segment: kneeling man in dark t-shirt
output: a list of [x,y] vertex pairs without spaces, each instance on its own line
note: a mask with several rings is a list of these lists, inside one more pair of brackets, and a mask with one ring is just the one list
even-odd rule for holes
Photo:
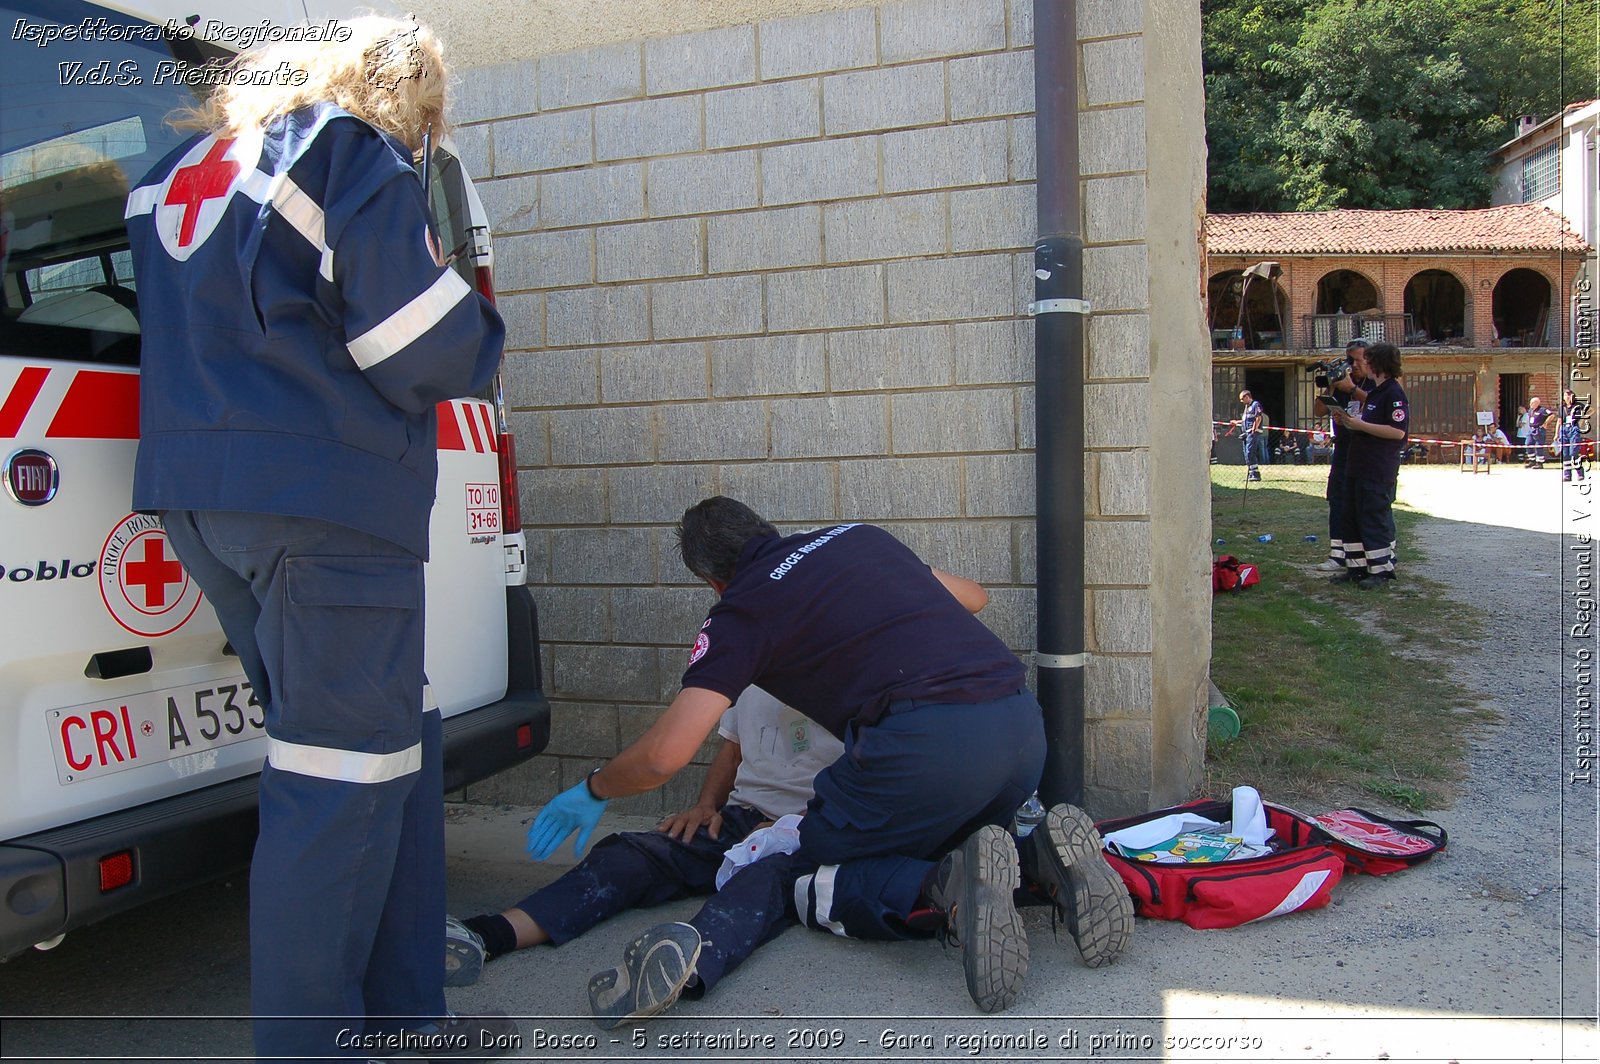
[[[1025,667],[975,615],[988,599],[981,585],[930,567],[886,531],[867,524],[842,524],[786,537],[742,503],[718,495],[687,510],[677,530],[684,564],[720,596],[695,639],[680,693],[648,732],[582,783],[552,800],[530,829],[530,853],[543,860],[574,830],[580,851],[609,798],[651,791],[688,763],[731,702],[753,683],[806,715],[845,742],[845,754],[817,775],[796,852],[768,857],[741,871],[746,890],[765,882],[765,935],[775,934],[794,919],[844,936],[897,939],[945,931],[961,945],[968,990],[980,1009],[991,1012],[1013,1004],[1027,969],[1029,945],[1011,898],[1019,884],[1018,843],[1003,827],[1038,786],[1045,750],[1041,709],[1024,685]],[[1060,910],[1086,963],[1095,967],[1119,956],[1132,929],[1132,908],[1124,887],[1101,856],[1099,836],[1082,810],[1058,804],[1021,847],[1023,869]],[[650,1015],[667,1007],[694,978],[693,928],[668,950],[655,941],[629,951],[623,966],[591,982],[591,1002],[605,1023]]]

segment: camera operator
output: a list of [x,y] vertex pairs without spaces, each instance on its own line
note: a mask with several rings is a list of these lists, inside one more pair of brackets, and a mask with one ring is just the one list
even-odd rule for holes
[[[1361,543],[1345,541],[1343,520],[1346,463],[1352,432],[1335,430],[1329,462],[1330,466],[1325,495],[1329,513],[1329,556],[1318,568],[1329,572],[1345,570],[1350,554],[1362,556]],[[1349,341],[1346,347],[1346,372],[1335,381],[1331,375],[1320,375],[1315,379],[1318,387],[1335,394],[1329,397],[1343,400],[1337,408],[1358,410],[1374,386],[1366,359],[1369,342],[1364,336]],[[1319,418],[1329,416],[1332,407],[1319,396],[1315,408]]]
[[1333,580],[1337,582],[1352,582],[1365,589],[1388,588],[1395,578],[1393,505],[1400,461],[1408,433],[1409,415],[1407,398],[1398,378],[1402,369],[1399,349],[1391,343],[1378,343],[1367,349],[1366,360],[1374,385],[1361,403],[1359,417],[1341,408],[1332,412],[1340,434],[1350,433],[1343,501],[1343,539],[1348,543],[1358,540],[1365,546],[1362,558],[1347,557],[1346,572]]

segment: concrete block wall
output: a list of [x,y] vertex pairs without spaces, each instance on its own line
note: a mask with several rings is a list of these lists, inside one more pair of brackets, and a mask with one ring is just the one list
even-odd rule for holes
[[[992,592],[983,619],[1027,661],[1034,627],[1032,296],[1034,125],[1031,0],[906,0],[534,57],[463,72],[450,116],[496,230],[497,285],[509,328],[506,380],[518,440],[530,583],[539,606],[554,727],[546,757],[472,789],[472,798],[540,803],[643,732],[675,692],[693,635],[714,599],[678,561],[671,527],[687,505],[716,492],[739,497],[789,531],[855,518],[884,524],[934,565],[980,579]],[[1181,797],[1197,778],[1209,612],[1200,594],[1209,505],[1184,495],[1182,564],[1153,560],[1153,437],[1167,430],[1151,412],[1166,392],[1206,395],[1209,364],[1198,304],[1198,202],[1192,167],[1182,168],[1177,241],[1190,312],[1163,357],[1152,312],[1151,127],[1145,108],[1145,5],[1127,0],[1080,0],[1087,295],[1096,307],[1088,329],[1087,561],[1093,661],[1088,672],[1090,804],[1098,814],[1147,808],[1154,795]],[[659,813],[693,801],[700,775],[687,772],[662,792],[617,803],[620,812]],[[1160,661],[1159,629],[1182,631],[1185,662]],[[1204,411],[1197,407],[1194,430],[1171,453],[1201,455]],[[1198,18],[1193,18],[1193,89],[1198,94]],[[1161,580],[1195,588],[1159,595]],[[1181,40],[1187,23],[1162,30]]]

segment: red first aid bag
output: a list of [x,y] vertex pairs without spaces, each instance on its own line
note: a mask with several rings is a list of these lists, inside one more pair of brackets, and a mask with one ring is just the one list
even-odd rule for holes
[[1444,828],[1434,822],[1425,820],[1394,820],[1357,808],[1345,808],[1308,818],[1331,836],[1333,848],[1344,856],[1348,871],[1370,875],[1384,875],[1404,869],[1427,860],[1447,847],[1448,835]]
[[1231,555],[1222,555],[1214,558],[1213,573],[1213,593],[1239,590],[1256,585],[1260,582],[1259,570],[1255,565],[1243,562]]

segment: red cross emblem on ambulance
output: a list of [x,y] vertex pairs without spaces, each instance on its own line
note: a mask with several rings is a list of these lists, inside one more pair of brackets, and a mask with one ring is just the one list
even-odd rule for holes
[[156,638],[176,630],[193,616],[201,600],[201,591],[176,557],[158,516],[131,513],[113,529],[103,546],[97,568],[102,598],[114,620],[131,633]]
[[[202,246],[220,223],[235,193],[242,190],[251,195],[251,187],[269,180],[267,175],[257,173],[256,164],[260,155],[261,139],[204,138],[188,151],[164,182],[155,190],[154,211],[155,228],[165,249],[173,258],[183,261]],[[260,194],[250,197],[259,201]]]

